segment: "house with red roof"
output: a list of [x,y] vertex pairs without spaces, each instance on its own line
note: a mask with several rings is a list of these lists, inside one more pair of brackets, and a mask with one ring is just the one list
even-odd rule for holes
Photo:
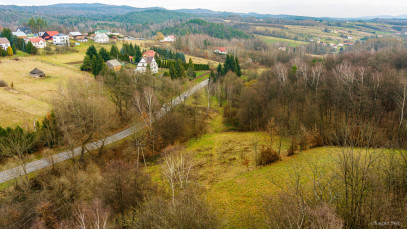
[[45,48],[46,46],[46,42],[43,38],[37,37],[32,37],[34,38],[29,38],[25,39],[25,43],[31,42],[36,48]]
[[156,53],[159,57],[159,53],[158,55],[154,50],[147,50],[149,51],[145,51],[142,55],[144,57],[155,57]]
[[59,32],[57,31],[46,31],[42,36],[43,39],[47,40],[51,40],[53,37],[54,36],[59,35]]
[[225,47],[217,47],[216,49],[215,47],[214,53],[221,54],[222,55],[226,55],[227,53],[227,48]]
[[177,39],[176,38],[174,35],[170,35],[164,38],[164,42],[173,42]]

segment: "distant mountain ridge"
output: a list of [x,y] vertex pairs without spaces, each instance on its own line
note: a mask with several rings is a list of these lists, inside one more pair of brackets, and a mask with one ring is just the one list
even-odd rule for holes
[[320,19],[343,20],[362,20],[387,19],[389,20],[394,19],[407,19],[407,14],[398,16],[384,15],[350,18],[317,17],[282,14],[262,14],[253,12],[247,13],[239,13],[223,11],[214,11],[212,10],[199,8],[195,9],[185,9],[169,10],[162,7],[154,7],[140,8],[124,5],[111,5],[99,3],[60,3],[58,4],[40,6],[28,6],[6,5],[0,5],[0,11],[12,11],[39,14],[61,16],[66,16],[70,15],[77,16],[84,15],[82,16],[97,15],[123,15],[135,12],[140,12],[150,10],[162,10],[168,12],[175,12],[187,14],[190,14],[196,17],[198,16],[205,17],[226,17],[230,16],[253,17],[260,19],[264,19],[268,18],[275,19],[298,20],[315,20]]
[[129,6],[121,5],[121,6],[96,3],[62,3],[60,4],[49,5],[41,6],[28,6],[6,5],[0,5],[0,9],[17,11],[31,13],[53,15],[92,15],[99,14],[114,15],[123,14],[140,11],[153,10],[166,10],[163,8],[158,7],[142,8],[138,8]]

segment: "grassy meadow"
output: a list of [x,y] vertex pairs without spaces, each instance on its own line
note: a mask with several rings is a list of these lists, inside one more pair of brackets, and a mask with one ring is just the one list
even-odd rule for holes
[[[62,84],[64,84],[69,79],[78,79],[83,80],[92,78],[89,74],[69,67],[65,65],[60,65],[44,61],[37,57],[24,57],[17,60],[6,58],[2,59],[0,65],[0,77],[8,84],[9,88],[0,88],[0,126],[7,126],[22,125],[28,123],[32,126],[32,121],[38,118],[43,118],[51,109],[50,103],[54,94]],[[29,72],[35,68],[43,70],[48,77],[41,79],[31,77]]]
[[[288,157],[287,153],[291,143],[288,138],[281,138],[282,145],[281,150],[282,160],[269,165],[257,167],[255,163],[255,151],[259,152],[264,147],[270,146],[270,136],[263,132],[236,132],[229,128],[223,121],[223,108],[219,106],[215,97],[211,97],[210,103],[211,105],[210,120],[207,124],[207,134],[195,139],[190,139],[179,152],[191,160],[193,167],[193,174],[199,186],[204,189],[203,196],[222,218],[227,228],[243,228],[248,225],[264,228],[262,217],[263,198],[268,197],[276,193],[286,186],[294,169],[301,170],[303,182],[308,183],[312,165],[322,169],[326,175],[334,165],[337,155],[344,148],[327,146],[310,149],[303,151],[298,151],[295,155]],[[161,158],[149,163],[149,171],[154,181],[160,184],[166,184],[162,177]],[[201,91],[199,95],[188,99],[186,104],[204,107],[207,102],[206,92]],[[273,136],[273,149],[278,150],[279,136]],[[356,152],[364,153],[363,149],[356,149]],[[244,163],[245,159],[249,161],[248,166]]]

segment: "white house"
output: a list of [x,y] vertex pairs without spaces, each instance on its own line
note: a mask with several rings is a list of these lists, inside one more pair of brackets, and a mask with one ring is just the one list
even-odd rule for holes
[[3,50],[7,50],[8,47],[10,47],[10,43],[8,39],[4,37],[0,37],[0,45]]
[[159,73],[158,72],[158,65],[154,58],[155,57],[143,57],[138,64],[137,67],[136,71],[139,72],[145,72],[148,65],[150,65],[150,69],[153,74]]
[[223,47],[217,47],[216,49],[215,47],[214,53],[225,55],[227,54],[227,48]]
[[69,45],[69,36],[64,34],[57,34],[59,35],[54,35],[53,38],[53,44],[58,45]]
[[76,40],[80,42],[88,42],[88,38],[85,36],[78,36],[74,38],[76,39]]
[[175,36],[171,35],[169,36],[168,36],[164,38],[164,42],[174,42],[176,40]]
[[108,35],[107,35],[104,33],[99,33],[95,35],[94,40],[97,43],[107,43],[109,42],[109,38]]
[[36,48],[45,48],[46,46],[46,42],[43,38],[36,37],[32,38],[25,39],[25,40],[26,45],[29,41],[33,44]]

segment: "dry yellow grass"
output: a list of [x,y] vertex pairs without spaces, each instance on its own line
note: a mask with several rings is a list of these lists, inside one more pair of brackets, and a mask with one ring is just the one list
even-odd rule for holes
[[[62,54],[46,55],[19,57],[19,61],[12,60],[15,58],[2,58],[0,65],[0,78],[6,81],[9,86],[12,82],[14,86],[13,90],[6,90],[0,89],[0,126],[9,126],[22,125],[28,123],[32,124],[33,120],[45,116],[51,109],[50,103],[56,90],[69,79],[77,79],[84,80],[88,78],[93,81],[93,77],[88,73],[80,71],[80,65],[84,58],[86,50],[90,45],[94,45],[98,50],[103,46],[109,51],[112,44],[99,44],[91,42],[89,43],[82,43],[74,48],[79,52],[73,52]],[[125,42],[139,45],[142,50],[149,49],[152,45],[157,44],[153,41],[146,41],[134,40]],[[205,64],[210,63],[211,66],[216,67],[218,62],[187,55],[186,59],[192,58],[194,63]],[[29,73],[33,68],[38,68],[46,73],[47,77],[43,79],[32,78]],[[116,44],[120,50],[124,41],[116,41]]]
[[[89,74],[72,69],[66,66],[62,66],[41,61],[37,61],[30,57],[28,58],[22,58],[18,61],[7,59],[3,59],[0,64],[0,77],[10,85],[13,83],[13,90],[0,89],[0,126],[12,126],[19,125],[31,122],[37,118],[44,117],[50,110],[50,106],[54,93],[58,90],[59,86],[65,83],[69,79],[93,79]],[[29,72],[34,68],[38,68],[45,72],[47,77],[43,79],[38,79],[30,76]]]
[[219,63],[219,62],[203,58],[187,55],[185,55],[185,57],[188,63],[188,61],[191,57],[193,61],[196,64],[208,64],[208,62],[211,67],[217,67]]
[[35,119],[44,117],[50,109],[49,104],[19,92],[11,90],[0,89],[0,126],[4,127],[9,126],[13,126],[17,124],[21,125],[26,123],[30,125]]

